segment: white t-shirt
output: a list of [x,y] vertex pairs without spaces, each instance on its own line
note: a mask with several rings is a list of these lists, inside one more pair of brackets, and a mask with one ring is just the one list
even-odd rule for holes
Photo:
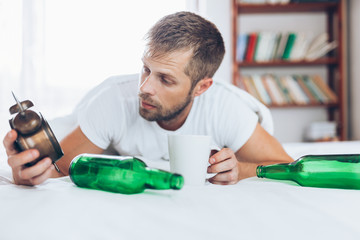
[[[78,122],[81,129],[88,139],[100,148],[105,149],[111,145],[120,155],[127,156],[142,156],[150,160],[168,159],[168,153],[167,134],[176,134],[207,135],[212,136],[213,144],[220,148],[229,147],[235,152],[241,148],[251,136],[258,121],[258,117],[254,110],[249,107],[248,99],[244,101],[242,95],[244,91],[240,94],[241,90],[229,84],[214,82],[212,86],[203,94],[195,98],[190,112],[185,122],[180,128],[175,131],[170,131],[163,129],[154,121],[148,121],[141,117],[139,113],[138,82],[138,76],[134,76],[120,79],[109,79],[106,84],[92,92],[93,96],[79,109],[78,116]],[[251,96],[251,101],[254,101]]]

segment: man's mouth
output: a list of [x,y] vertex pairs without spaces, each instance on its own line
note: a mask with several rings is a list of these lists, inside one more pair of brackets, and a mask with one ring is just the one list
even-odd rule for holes
[[141,101],[141,106],[146,109],[149,110],[156,108],[156,106],[150,104],[142,100]]

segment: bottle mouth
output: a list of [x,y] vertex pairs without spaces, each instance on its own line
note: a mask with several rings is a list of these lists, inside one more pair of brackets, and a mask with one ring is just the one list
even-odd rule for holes
[[262,178],[263,178],[263,165],[259,165],[256,169],[256,173],[257,177]]
[[170,188],[173,189],[178,190],[182,188],[184,184],[184,179],[182,175],[178,174],[173,174],[170,180]]

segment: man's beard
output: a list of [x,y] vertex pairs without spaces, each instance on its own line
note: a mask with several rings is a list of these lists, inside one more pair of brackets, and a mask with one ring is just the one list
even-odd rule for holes
[[185,100],[171,109],[165,109],[159,104],[151,100],[150,96],[148,94],[140,93],[139,92],[139,97],[143,100],[152,105],[156,107],[155,112],[152,112],[146,109],[139,107],[139,112],[141,116],[145,119],[149,121],[169,121],[174,119],[182,113],[186,107],[190,104],[192,100],[191,93],[193,91],[190,91],[186,98],[184,99]]

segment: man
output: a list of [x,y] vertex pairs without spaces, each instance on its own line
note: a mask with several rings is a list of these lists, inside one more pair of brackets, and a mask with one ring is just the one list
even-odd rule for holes
[[50,177],[60,177],[68,174],[68,169],[71,159],[81,153],[102,153],[111,144],[120,155],[141,155],[147,158],[166,158],[167,150],[167,137],[168,133],[211,135],[215,144],[223,148],[210,157],[208,172],[217,174],[208,180],[215,184],[236,184],[239,180],[255,175],[255,170],[257,165],[292,161],[280,145],[258,122],[258,117],[244,102],[236,90],[217,83],[213,84],[213,76],[220,65],[225,52],[223,40],[215,25],[195,14],[187,12],[180,12],[162,18],[148,33],[146,48],[142,57],[143,65],[139,82],[130,79],[114,83],[98,91],[78,113],[79,126],[61,141],[61,146],[65,154],[57,163],[62,173],[56,172],[49,158],[44,158],[32,167],[24,168],[24,164],[37,158],[39,153],[36,149],[17,153],[12,145],[17,136],[15,131],[11,131],[4,137],[4,143],[8,156],[8,162],[12,169],[15,184],[35,185],[40,184]]

